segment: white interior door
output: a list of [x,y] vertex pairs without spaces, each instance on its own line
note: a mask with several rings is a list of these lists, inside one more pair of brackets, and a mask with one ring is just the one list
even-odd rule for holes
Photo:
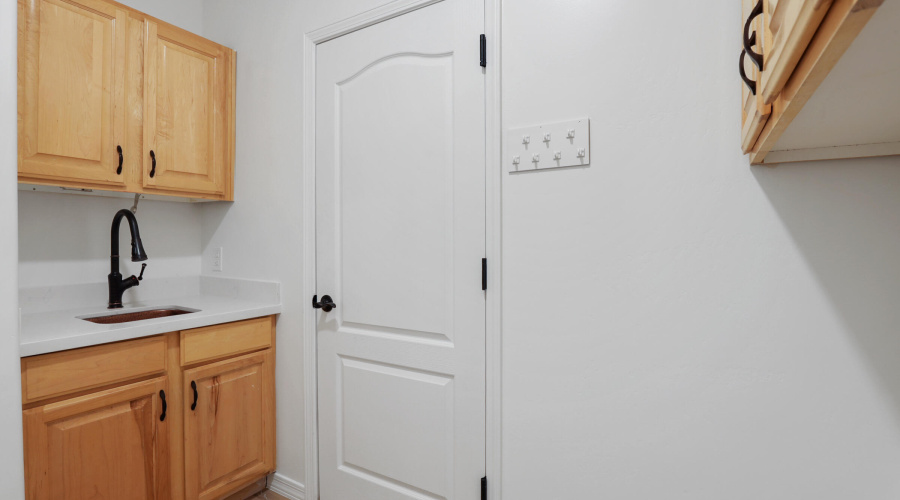
[[316,129],[317,288],[320,300],[327,293],[338,306],[330,312],[317,311],[320,466],[320,498],[324,500],[478,499],[485,466],[485,297],[481,285],[481,263],[485,250],[485,128],[484,75],[478,59],[478,37],[483,27],[483,8],[477,0],[445,0],[324,43],[317,46]]

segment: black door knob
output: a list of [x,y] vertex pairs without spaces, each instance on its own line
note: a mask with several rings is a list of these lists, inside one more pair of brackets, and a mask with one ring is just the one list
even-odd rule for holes
[[313,308],[317,309],[321,309],[325,312],[329,312],[337,307],[329,295],[323,295],[321,302],[318,301],[318,297],[319,296],[315,295],[312,300],[312,304]]

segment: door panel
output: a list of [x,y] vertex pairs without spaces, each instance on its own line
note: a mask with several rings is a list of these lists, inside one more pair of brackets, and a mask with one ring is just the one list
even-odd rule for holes
[[126,147],[124,133],[125,96],[124,91],[126,12],[108,3],[90,0],[69,1],[55,0],[20,0],[24,23],[20,28],[19,73],[20,84],[19,99],[20,116],[19,129],[19,174],[26,179],[43,180],[84,181],[94,184],[121,186],[125,184],[125,174],[118,172],[119,158],[117,146]]
[[338,305],[332,312],[318,312],[318,350],[320,457],[320,496],[322,500],[477,499],[484,470],[485,397],[484,362],[485,298],[481,286],[481,262],[485,249],[484,75],[478,63],[478,36],[484,27],[481,6],[473,0],[446,0],[321,44],[317,47],[316,130],[317,289],[332,296]]
[[[446,498],[451,489],[447,475],[453,460],[453,411],[454,407],[453,380],[452,376],[364,360],[341,357],[340,398],[344,403],[337,420],[342,424],[338,431],[339,439],[343,444],[339,470],[376,483],[379,478],[391,478],[413,492],[429,492]],[[391,404],[383,404],[386,398]]]
[[168,468],[166,421],[160,421],[161,411],[159,391],[166,389],[166,381],[163,377],[24,411],[26,470],[26,483],[29,500],[145,499],[170,499],[170,492],[166,489]]
[[[145,122],[143,184],[146,188],[212,194],[225,194],[227,146],[225,120],[227,110],[226,74],[229,67],[225,52],[221,47],[194,35],[147,21],[145,51]],[[156,166],[154,170],[150,152],[154,152]]]
[[[342,184],[339,196],[351,201],[336,200],[340,213],[342,279],[345,306],[342,319],[346,323],[384,327],[417,335],[423,334],[447,339],[452,320],[453,158],[452,54],[424,55],[402,55],[379,61],[338,85],[336,96],[339,161],[336,165]],[[403,275],[417,277],[409,286],[394,287],[391,294],[383,294],[384,284],[397,279],[397,269],[404,269]],[[388,165],[371,160],[386,160],[396,155],[397,159]],[[402,104],[384,96],[403,96]],[[419,119],[399,119],[410,114]],[[381,125],[373,128],[373,119]]]
[[[274,398],[271,350],[261,352],[184,371],[186,496],[188,500],[218,498],[246,480],[258,477],[274,469]],[[194,392],[192,382],[197,386],[197,407],[192,410]]]

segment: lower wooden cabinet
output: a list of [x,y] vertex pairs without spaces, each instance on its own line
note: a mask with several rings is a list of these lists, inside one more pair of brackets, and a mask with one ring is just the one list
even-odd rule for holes
[[187,370],[184,374],[184,390],[186,397],[185,418],[185,461],[187,498],[206,500],[218,498],[250,479],[257,478],[274,468],[275,435],[273,406],[274,394],[271,349],[260,352]]
[[[27,500],[218,500],[275,471],[274,316],[158,336],[22,359],[23,385],[33,389],[23,393],[23,418],[25,434],[26,494]],[[86,375],[104,369],[109,372],[110,362],[117,368],[107,384],[98,388],[98,378]],[[34,387],[57,386],[66,379],[64,390],[38,392]],[[192,352],[204,352],[203,361],[193,361]],[[165,357],[158,361],[156,351],[165,351]]]
[[167,388],[167,378],[161,377],[27,410],[24,413],[26,477],[28,499],[39,500],[125,499],[136,500],[168,499],[168,433],[162,398]]

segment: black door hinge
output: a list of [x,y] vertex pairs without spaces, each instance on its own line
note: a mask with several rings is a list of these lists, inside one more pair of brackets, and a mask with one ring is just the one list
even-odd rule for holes
[[481,33],[480,38],[480,67],[487,67],[487,54],[486,35]]
[[483,257],[482,262],[482,291],[487,290],[487,259]]
[[487,477],[483,477],[481,480],[481,500],[487,500]]

